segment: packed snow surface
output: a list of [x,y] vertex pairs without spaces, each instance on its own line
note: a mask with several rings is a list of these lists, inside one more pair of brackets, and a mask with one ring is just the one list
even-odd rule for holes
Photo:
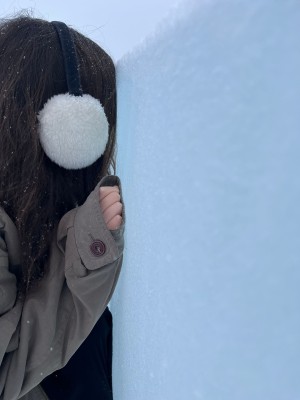
[[111,306],[114,317],[114,350],[113,375],[115,400],[300,400],[300,289],[300,112],[300,5],[298,1],[187,0],[174,7],[154,32],[118,61],[117,68],[118,94],[118,174],[122,180],[127,220],[123,269]]

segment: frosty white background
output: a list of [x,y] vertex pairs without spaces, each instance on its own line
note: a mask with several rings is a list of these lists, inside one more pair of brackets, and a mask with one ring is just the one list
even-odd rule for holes
[[[126,245],[123,270],[111,305],[114,316],[114,391],[116,400],[300,400],[300,311],[300,181],[299,177],[300,131],[300,4],[298,0],[271,1],[221,0],[184,0],[161,19],[134,13],[151,2],[110,2],[110,10],[104,18],[105,2],[63,2],[37,2],[45,19],[62,19],[89,34],[117,60],[118,96],[118,174],[123,182],[127,213]],[[155,8],[167,11],[171,3],[155,1]],[[131,28],[138,23],[146,29],[132,34]],[[2,11],[8,9],[11,2],[1,2]],[[111,37],[124,47],[110,43]],[[21,6],[35,6],[31,1]]]
[[38,17],[49,20],[61,20],[85,34],[100,44],[103,49],[109,53],[112,58],[116,61],[129,50],[143,39],[169,11],[170,8],[174,7],[180,0],[128,0],[124,1],[120,0],[86,0],[82,1],[66,0],[62,1],[58,0],[1,0],[0,7],[0,16],[4,17],[22,9],[32,10],[35,17]]

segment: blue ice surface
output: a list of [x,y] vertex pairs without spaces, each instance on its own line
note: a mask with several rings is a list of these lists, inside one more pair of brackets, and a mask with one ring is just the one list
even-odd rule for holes
[[300,180],[299,176],[300,164],[300,6],[299,1],[185,0],[172,10],[153,33],[118,61],[117,68],[118,98],[118,174],[122,180],[127,219],[125,237],[126,245],[122,272],[112,303],[114,319],[114,346],[113,379],[115,400],[300,400]]

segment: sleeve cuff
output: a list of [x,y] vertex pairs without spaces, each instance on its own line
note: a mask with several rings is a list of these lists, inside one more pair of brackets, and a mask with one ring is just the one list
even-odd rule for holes
[[[79,255],[84,265],[88,269],[93,270],[105,265],[113,262],[122,255],[124,245],[123,236],[125,225],[125,211],[122,193],[121,183],[119,177],[115,175],[110,175],[102,178],[95,188],[90,194],[83,205],[78,207],[74,220],[75,241]],[[109,230],[106,225],[100,206],[99,197],[99,188],[102,186],[114,186],[119,185],[121,201],[123,205],[122,214],[122,224],[117,230]]]

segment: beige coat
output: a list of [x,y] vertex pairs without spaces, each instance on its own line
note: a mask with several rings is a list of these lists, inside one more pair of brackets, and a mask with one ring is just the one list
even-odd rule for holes
[[[120,179],[114,175],[103,177],[83,205],[71,210],[63,216],[58,226],[49,257],[50,266],[49,271],[27,297],[24,302],[16,298],[16,277],[13,271],[19,263],[20,247],[16,227],[6,213],[0,208],[0,366],[0,400],[12,400],[16,399],[35,400],[48,399],[39,383],[48,375],[64,366],[88,336],[110,300],[115,288],[119,276],[123,258],[125,219],[125,210]],[[99,203],[99,186],[109,186],[118,185],[123,206],[123,221],[120,228],[114,231],[107,229]]]

